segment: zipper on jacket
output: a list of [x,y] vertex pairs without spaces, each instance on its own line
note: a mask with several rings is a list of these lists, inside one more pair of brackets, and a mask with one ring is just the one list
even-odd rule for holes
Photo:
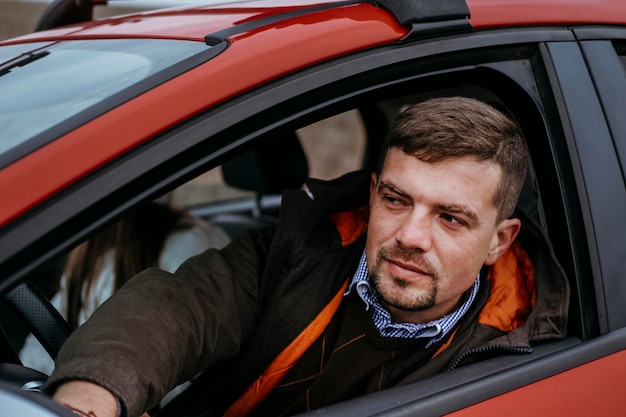
[[453,370],[459,366],[461,362],[462,362],[472,355],[476,355],[486,353],[493,351],[503,351],[504,353],[525,354],[529,354],[533,352],[532,347],[528,346],[519,346],[497,345],[490,345],[477,348],[467,351],[455,360],[450,366],[447,370]]

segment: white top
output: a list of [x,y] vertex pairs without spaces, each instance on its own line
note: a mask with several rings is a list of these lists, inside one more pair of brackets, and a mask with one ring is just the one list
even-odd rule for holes
[[[159,260],[159,268],[172,273],[188,258],[198,254],[211,247],[222,248],[231,240],[220,227],[202,222],[188,229],[176,230],[166,238]],[[90,315],[107,299],[112,295],[114,286],[113,262],[114,253],[112,249],[105,257],[101,273],[96,278],[93,289],[89,294],[85,294],[86,288],[83,288],[83,305],[79,314],[79,325],[85,322]],[[27,336],[19,355],[24,366],[32,368],[49,375],[54,367],[54,363],[46,351],[32,334]],[[65,317],[67,313],[67,278],[63,275],[60,281],[60,289],[50,301],[55,308]]]

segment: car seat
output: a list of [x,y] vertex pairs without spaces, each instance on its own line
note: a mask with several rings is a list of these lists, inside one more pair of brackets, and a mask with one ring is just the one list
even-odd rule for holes
[[211,216],[210,221],[221,226],[231,237],[239,236],[247,230],[274,224],[277,219],[280,202],[280,196],[285,189],[298,189],[303,185],[309,174],[309,167],[307,159],[298,137],[294,130],[274,137],[259,141],[255,148],[229,161],[222,165],[222,172],[225,183],[238,189],[255,192],[255,201],[254,208],[248,213],[221,213]]

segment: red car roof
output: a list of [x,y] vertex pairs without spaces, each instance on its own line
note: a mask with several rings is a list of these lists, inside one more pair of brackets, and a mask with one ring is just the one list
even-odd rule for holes
[[[111,18],[24,36],[19,39],[37,39],[61,36],[86,38],[101,37],[146,37],[184,39],[203,41],[205,36],[211,33],[254,20],[307,7],[343,2],[339,0],[316,1],[310,0],[251,0],[247,1],[215,4],[204,6],[192,6],[153,11]],[[470,22],[475,29],[506,26],[559,25],[592,24],[596,23],[609,24],[626,24],[626,0],[466,0],[471,13]],[[298,24],[308,23],[297,19],[291,23]]]
[[485,0],[467,0],[471,15],[470,22],[475,29],[481,28],[505,26],[560,25],[592,24],[596,23],[609,24],[626,24],[626,1],[620,0]]

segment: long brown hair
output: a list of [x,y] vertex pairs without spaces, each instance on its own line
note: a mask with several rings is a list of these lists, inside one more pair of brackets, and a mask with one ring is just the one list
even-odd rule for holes
[[87,294],[93,290],[94,282],[103,267],[108,254],[113,250],[114,291],[118,289],[133,276],[145,269],[152,266],[158,266],[159,257],[167,236],[175,229],[183,224],[184,213],[159,204],[150,203],[135,210],[81,244],[70,253],[64,269],[64,273],[67,280],[67,320],[74,329],[79,325],[79,313],[83,305],[83,290]]

